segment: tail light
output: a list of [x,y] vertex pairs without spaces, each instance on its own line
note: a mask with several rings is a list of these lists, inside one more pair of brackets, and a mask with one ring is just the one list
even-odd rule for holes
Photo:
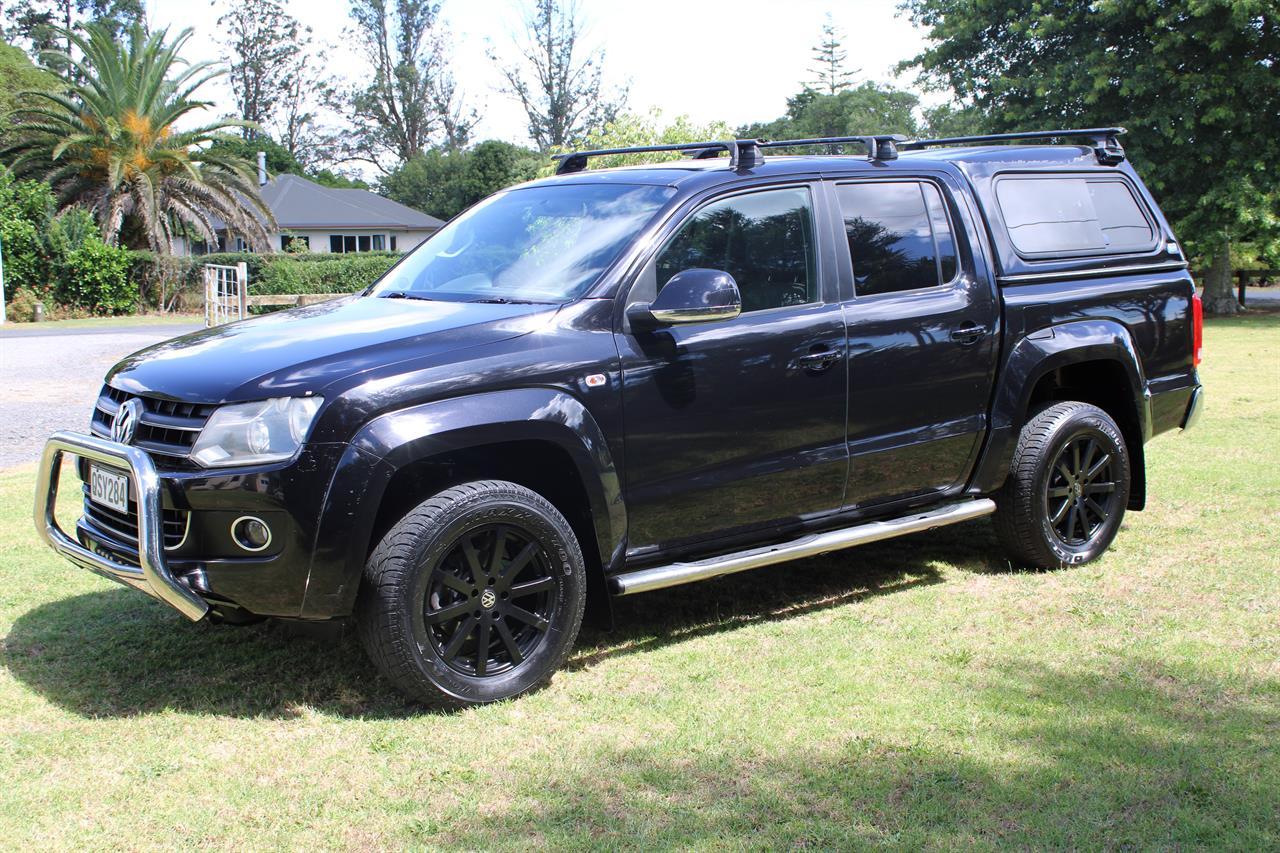
[[1197,294],[1193,294],[1192,306],[1193,322],[1193,366],[1197,366],[1201,363],[1202,357],[1203,325],[1203,307],[1201,297]]

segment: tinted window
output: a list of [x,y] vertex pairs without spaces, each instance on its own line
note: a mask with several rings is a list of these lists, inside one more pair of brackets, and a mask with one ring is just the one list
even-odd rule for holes
[[373,295],[401,295],[445,301],[511,301],[560,302],[575,299],[587,290],[673,195],[673,188],[614,184],[563,184],[518,188],[494,195],[450,221],[384,277],[375,287]]
[[1153,235],[1151,226],[1128,187],[1122,181],[1048,177],[1002,180],[997,183],[996,194],[1011,240],[1018,251],[1025,254],[1106,253],[1142,250],[1151,246]]
[[817,278],[815,272],[811,204],[808,189],[791,188],[740,195],[707,205],[693,215],[657,257],[656,275],[659,288],[674,275],[689,268],[708,268],[726,271],[733,276],[741,292],[744,312],[817,302]]
[[837,192],[853,266],[856,293],[861,296],[937,286],[953,279],[958,268],[955,240],[944,203],[936,187],[920,182],[878,182],[837,186]]

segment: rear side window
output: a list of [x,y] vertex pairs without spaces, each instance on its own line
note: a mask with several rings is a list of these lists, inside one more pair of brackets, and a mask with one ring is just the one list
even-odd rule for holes
[[1078,177],[1035,177],[998,180],[996,194],[1012,244],[1022,255],[1110,254],[1145,250],[1153,246],[1154,229],[1128,186],[1121,180]]
[[836,188],[853,267],[856,295],[862,296],[911,290],[937,286],[953,279],[958,269],[955,239],[943,199],[934,184],[918,181],[842,184]]

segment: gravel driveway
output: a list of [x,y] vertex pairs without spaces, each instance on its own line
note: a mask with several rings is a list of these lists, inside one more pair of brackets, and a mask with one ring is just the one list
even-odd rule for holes
[[87,432],[90,414],[106,371],[123,356],[151,344],[200,328],[192,325],[159,326],[153,325],[104,329],[63,329],[46,331],[23,327],[0,326],[0,379],[7,391],[0,399],[0,469],[36,462],[49,433],[68,428]]

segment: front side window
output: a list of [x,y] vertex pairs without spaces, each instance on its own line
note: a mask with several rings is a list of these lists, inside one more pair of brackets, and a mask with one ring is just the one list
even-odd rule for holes
[[1062,177],[1007,178],[996,183],[996,194],[1011,241],[1019,253],[1029,255],[1108,254],[1148,250],[1154,242],[1154,230],[1134,196],[1122,180],[1113,179],[1092,179],[1081,177]]
[[535,186],[502,192],[471,208],[438,231],[379,281],[370,295],[457,301],[565,302],[583,295],[676,192],[668,187],[600,183]]
[[953,279],[958,269],[956,244],[943,199],[934,184],[918,181],[886,182],[838,185],[837,193],[852,262],[856,295],[863,296],[904,291],[938,286]]
[[690,268],[709,268],[729,272],[738,284],[744,312],[817,302],[818,297],[814,246],[812,206],[807,188],[789,188],[745,194],[714,202],[698,210],[662,250],[656,261],[656,277],[659,288],[677,273]]

